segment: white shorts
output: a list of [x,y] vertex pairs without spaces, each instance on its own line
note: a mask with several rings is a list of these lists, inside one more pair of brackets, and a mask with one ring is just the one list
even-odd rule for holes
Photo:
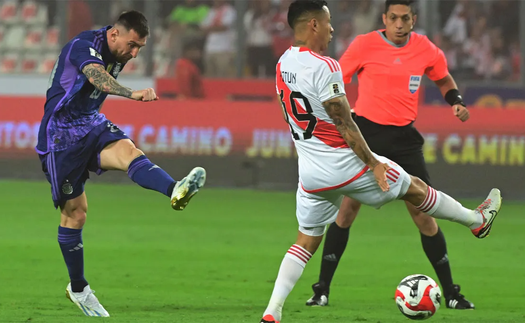
[[393,170],[388,175],[387,180],[390,186],[389,192],[383,192],[375,180],[373,172],[369,170],[356,180],[341,188],[313,193],[309,193],[304,190],[300,183],[296,195],[296,214],[298,221],[300,227],[309,228],[322,227],[335,221],[344,195],[354,199],[365,205],[371,206],[378,209],[385,204],[394,200],[399,199],[405,195],[411,183],[410,175],[404,171],[402,167],[382,156],[377,156],[378,160],[383,163],[387,163]]

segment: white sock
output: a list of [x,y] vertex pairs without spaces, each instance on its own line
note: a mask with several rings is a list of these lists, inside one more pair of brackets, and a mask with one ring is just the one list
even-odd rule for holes
[[269,314],[273,316],[275,320],[280,321],[282,313],[282,308],[286,299],[298,280],[302,274],[305,267],[312,255],[306,249],[294,244],[287,252],[281,264],[272,295],[267,308],[264,313],[263,317]]
[[427,195],[424,201],[417,209],[435,218],[444,219],[462,224],[472,229],[479,228],[483,223],[483,218],[481,214],[472,210],[463,207],[460,203],[441,191],[437,191],[428,185],[428,190]]

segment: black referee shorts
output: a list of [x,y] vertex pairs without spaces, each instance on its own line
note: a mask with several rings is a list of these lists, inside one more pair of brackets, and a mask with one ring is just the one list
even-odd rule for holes
[[398,164],[409,174],[418,177],[427,184],[431,185],[429,175],[426,166],[422,149],[424,142],[424,138],[412,124],[405,126],[386,126],[375,123],[363,117],[354,115],[354,119],[369,147],[374,153],[388,158]]

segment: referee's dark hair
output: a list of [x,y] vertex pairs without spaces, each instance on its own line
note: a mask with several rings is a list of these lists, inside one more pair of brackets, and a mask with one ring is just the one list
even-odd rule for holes
[[149,29],[148,22],[145,16],[139,11],[132,10],[128,11],[122,13],[117,20],[116,24],[123,26],[127,31],[134,30],[138,34],[140,38],[143,38],[149,36]]
[[411,0],[386,0],[385,5],[385,13],[387,13],[391,5],[404,5],[410,7],[412,14],[414,15],[416,14],[415,5],[415,1]]
[[289,6],[287,19],[290,27],[294,29],[298,22],[306,18],[305,16],[309,14],[317,14],[323,11],[323,7],[328,5],[325,0],[296,0]]

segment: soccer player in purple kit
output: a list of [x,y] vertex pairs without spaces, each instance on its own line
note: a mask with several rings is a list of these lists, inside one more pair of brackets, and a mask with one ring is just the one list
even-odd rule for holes
[[108,170],[126,171],[131,180],[145,188],[157,191],[169,197],[173,209],[182,210],[205,183],[206,173],[202,167],[196,167],[182,180],[176,181],[162,169],[150,161],[118,127],[113,124],[99,111],[108,94],[116,95],[143,102],[159,100],[152,88],[134,91],[119,84],[115,79],[130,59],[137,57],[141,47],[145,46],[149,31],[148,23],[143,14],[137,11],[129,11],[122,14],[113,26],[107,26],[101,29],[82,32],[64,46],[51,74],[36,150],[39,155],[44,173],[51,186],[52,198],[56,209],[60,208],[61,218],[58,234],[58,240],[70,277],[70,282],[66,288],[66,296],[88,316],[110,316],[99,302],[84,276],[82,229],[86,221],[87,201],[84,186],[90,171],[99,174]]

